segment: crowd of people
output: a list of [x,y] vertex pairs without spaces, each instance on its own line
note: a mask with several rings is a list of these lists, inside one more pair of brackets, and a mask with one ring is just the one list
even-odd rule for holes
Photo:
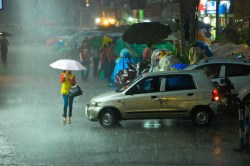
[[87,38],[83,41],[79,51],[80,53],[80,57],[79,57],[81,64],[87,69],[82,71],[82,80],[84,81],[88,81],[89,77],[90,70],[93,70],[93,76],[96,77],[107,80],[107,83],[111,85],[112,84],[111,77],[112,74],[115,66],[115,61],[118,56],[115,54],[115,50],[114,49],[116,45],[116,43],[114,40],[107,43],[103,45],[103,47],[98,50],[89,44],[89,39]]

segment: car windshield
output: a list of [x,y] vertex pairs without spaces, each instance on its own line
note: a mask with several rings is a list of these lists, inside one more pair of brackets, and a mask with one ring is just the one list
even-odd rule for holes
[[121,88],[116,90],[116,92],[122,92],[129,88],[129,87],[142,78],[141,74],[140,76],[139,76],[127,84]]

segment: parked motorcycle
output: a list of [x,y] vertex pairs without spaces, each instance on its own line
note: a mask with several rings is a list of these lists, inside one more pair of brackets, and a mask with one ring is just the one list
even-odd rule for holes
[[231,115],[234,117],[237,117],[238,115],[238,97],[237,99],[238,94],[234,93],[233,94],[234,86],[233,84],[228,77],[225,77],[225,79],[222,79],[220,83],[216,82],[214,82],[215,87],[218,89],[219,93],[219,101],[220,103],[224,103],[226,107],[226,109],[229,113]]
[[127,63],[129,68],[124,69],[119,71],[115,77],[115,84],[117,87],[119,89],[126,85],[127,84],[132,80],[136,78],[137,74],[137,68],[135,64],[131,63]]
[[123,87],[133,80],[134,79],[141,74],[148,72],[150,68],[150,65],[144,66],[139,63],[135,64],[134,64],[130,62],[128,63],[126,64],[128,64],[128,68],[126,69],[120,70],[115,77],[115,84],[117,87],[119,89]]

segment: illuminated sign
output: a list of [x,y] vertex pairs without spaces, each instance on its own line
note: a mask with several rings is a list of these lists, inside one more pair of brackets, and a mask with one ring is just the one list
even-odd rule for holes
[[[225,1],[220,1],[219,8],[219,14],[225,14],[229,13],[230,3],[229,1],[223,0]],[[216,14],[216,1],[207,1],[206,4],[206,10],[207,14]]]
[[206,4],[207,0],[200,0],[200,2],[198,8],[199,11],[206,10]]
[[206,10],[208,15],[209,14],[215,14],[216,12],[216,1],[207,1],[207,5],[206,3],[207,7],[206,9],[208,10]]

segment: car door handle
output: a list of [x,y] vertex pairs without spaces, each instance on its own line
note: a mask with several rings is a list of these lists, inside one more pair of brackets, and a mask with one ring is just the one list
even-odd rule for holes
[[194,93],[188,93],[187,96],[194,96]]
[[158,100],[158,97],[156,96],[151,96],[151,100],[152,99]]

